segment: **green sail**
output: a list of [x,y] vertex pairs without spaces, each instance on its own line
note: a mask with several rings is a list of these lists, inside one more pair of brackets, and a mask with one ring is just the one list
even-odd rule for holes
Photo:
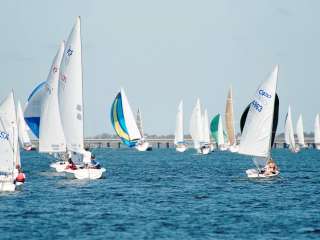
[[[218,141],[218,127],[220,116],[220,114],[217,114],[211,121],[210,126],[211,134],[217,144],[219,144]],[[223,130],[224,137],[224,141],[227,142],[228,140],[226,132]]]

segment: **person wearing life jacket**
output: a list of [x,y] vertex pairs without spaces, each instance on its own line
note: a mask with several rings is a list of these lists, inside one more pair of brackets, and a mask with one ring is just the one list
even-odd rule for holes
[[78,168],[76,166],[70,157],[68,160],[68,166],[67,164],[66,169],[75,170]]
[[20,165],[18,164],[17,163],[14,173],[16,183],[17,182],[23,183],[25,182],[25,178],[26,178]]

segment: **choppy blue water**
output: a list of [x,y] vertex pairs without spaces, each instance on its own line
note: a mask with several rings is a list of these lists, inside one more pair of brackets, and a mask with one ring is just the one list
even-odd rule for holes
[[156,149],[152,152],[142,153],[127,149],[96,149],[95,151],[98,160],[107,168],[107,178],[96,181],[88,181],[70,180],[50,170],[48,166],[52,158],[34,152],[22,153],[23,166],[27,175],[27,181],[22,190],[11,194],[0,194],[0,239],[16,239],[23,237],[31,239],[229,239],[320,239],[320,152],[308,150],[295,155],[285,150],[275,150],[273,155],[281,169],[281,177],[271,181],[249,181],[245,175],[245,170],[253,165],[247,157],[225,152],[216,152],[207,156],[199,156],[190,151],[183,154],[167,149]]

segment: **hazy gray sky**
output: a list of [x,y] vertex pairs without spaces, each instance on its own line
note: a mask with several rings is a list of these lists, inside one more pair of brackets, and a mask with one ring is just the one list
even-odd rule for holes
[[319,70],[320,38],[320,1],[266,0],[225,0],[189,1],[183,0],[139,1],[91,1],[67,0],[43,1],[2,0],[0,4],[0,64],[1,80],[0,97],[4,98],[13,87],[17,95],[24,103],[36,84],[46,79],[51,62],[61,40],[66,39],[78,15],[82,17],[82,28],[84,79],[85,135],[92,135],[104,132],[113,133],[109,115],[111,103],[120,87],[124,87],[134,112],[140,105],[144,123],[145,132],[163,134],[174,132],[176,108],[180,99],[184,99],[185,119],[185,131],[189,130],[189,116],[198,96],[209,112],[210,117],[219,112],[223,113],[228,87],[232,84],[234,91],[234,103],[237,130],[240,116],[244,108],[249,102],[259,83],[267,77],[275,64],[280,64],[278,88],[280,100],[280,121],[278,131],[282,133],[284,117],[290,102],[292,109],[294,125],[299,113],[303,114],[306,131],[313,130],[314,118],[319,109],[320,74]]

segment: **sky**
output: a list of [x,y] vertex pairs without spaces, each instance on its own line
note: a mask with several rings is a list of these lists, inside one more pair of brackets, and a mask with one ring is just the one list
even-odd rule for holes
[[174,132],[176,111],[180,100],[184,101],[185,132],[188,133],[191,112],[198,96],[203,106],[208,109],[210,118],[219,113],[224,113],[227,93],[229,86],[233,86],[236,131],[239,130],[239,120],[242,112],[251,99],[260,83],[266,79],[275,65],[279,63],[278,93],[280,100],[280,115],[278,133],[283,131],[285,114],[290,103],[294,125],[299,114],[303,116],[305,131],[313,131],[314,119],[319,110],[320,70],[320,26],[320,1],[272,0],[163,0],[159,1],[147,0],[124,1],[90,0],[67,0],[44,1],[2,0],[0,6],[0,65],[1,79],[0,96],[2,100],[13,88],[17,97],[24,103],[34,87],[39,83],[46,80],[51,63],[61,41],[67,38],[75,22],[77,16],[81,16],[83,63],[85,136],[91,136],[101,133],[113,133],[110,117],[111,104],[120,88],[124,88],[133,111],[140,107],[142,114],[145,133],[153,134],[169,134]]

